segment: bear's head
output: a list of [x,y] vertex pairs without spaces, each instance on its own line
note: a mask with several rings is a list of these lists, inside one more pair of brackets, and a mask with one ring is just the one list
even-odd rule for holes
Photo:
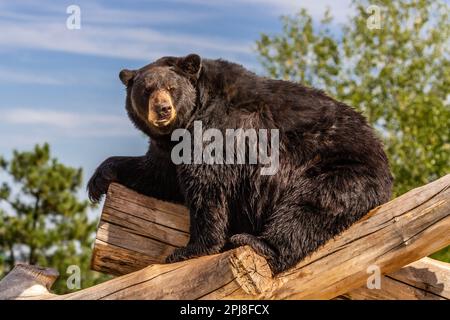
[[184,127],[195,107],[197,94],[196,85],[202,66],[202,62],[200,56],[193,54],[183,57],[164,57],[138,70],[129,70],[125,69],[120,72],[119,76],[122,82],[127,88],[127,100],[126,107],[130,118],[140,130],[152,137],[169,135],[176,128]]

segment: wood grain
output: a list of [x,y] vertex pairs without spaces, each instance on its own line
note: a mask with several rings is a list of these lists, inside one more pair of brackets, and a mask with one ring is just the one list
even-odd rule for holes
[[185,245],[189,239],[189,212],[186,207],[141,195],[119,184],[113,183],[109,188],[106,198],[98,227],[91,263],[92,269],[98,271],[115,275],[120,275],[141,269],[150,264],[161,263],[176,248]]
[[[97,240],[105,240],[96,243],[92,266],[95,270],[116,275],[120,275],[141,269],[152,263],[163,263],[166,256],[176,247],[186,244],[188,240],[189,219],[179,219],[179,216],[188,217],[188,209],[180,206],[171,209],[176,211],[178,220],[170,222],[171,230],[162,225],[168,220],[160,220],[158,224],[153,224],[155,214],[164,216],[167,203],[146,197],[117,184],[112,184],[110,188],[101,219],[101,224],[107,225],[112,222],[121,226],[126,226],[128,234],[122,233],[117,237],[106,242],[103,232],[98,233]],[[381,289],[368,289],[366,285],[343,294],[343,298],[352,299],[450,299],[449,291],[439,292],[445,282],[448,288],[450,270],[445,264],[441,263],[440,268],[435,268],[438,263],[434,259],[425,258],[409,265],[396,272],[382,277],[381,284]],[[354,227],[353,237],[347,237],[341,234],[341,242],[350,242],[354,239],[379,230],[393,222],[393,231],[398,229],[400,216],[408,217],[408,212],[431,199],[438,191],[427,186],[426,190],[419,188],[371,212],[369,216],[359,223],[365,226],[365,230],[357,230],[361,227]],[[375,212],[384,213],[385,225],[381,224]],[[146,204],[151,203],[150,214],[143,209],[144,205],[137,206],[136,203]],[[144,236],[140,241],[131,241],[128,237]],[[330,254],[330,251],[322,251],[324,255],[317,255],[317,258]],[[132,204],[124,199],[133,199]],[[127,249],[122,249],[115,246],[117,244]],[[362,246],[362,250],[368,250],[367,246]],[[178,229],[184,231],[180,236]],[[113,207],[117,209],[112,211],[108,208]],[[399,201],[407,201],[400,205]],[[155,238],[161,241],[155,243]],[[406,239],[407,233],[401,240]],[[407,246],[407,242],[400,245]],[[367,272],[363,275],[367,279]],[[358,242],[363,243],[361,238]],[[369,224],[364,221],[373,222]],[[231,290],[237,289],[233,286]]]
[[368,289],[366,285],[353,290],[340,297],[355,300],[415,300],[450,300],[450,264],[425,257],[381,278],[381,285],[380,289]]
[[[99,225],[92,263],[94,269],[116,274],[126,274],[102,284],[67,295],[45,297],[53,299],[329,299],[337,297],[344,298],[421,299],[428,298],[449,299],[449,266],[428,259],[416,261],[450,244],[450,174],[429,184],[411,191],[373,210],[360,221],[288,271],[274,278],[264,259],[255,254],[250,247],[242,247],[216,255],[202,257],[174,264],[148,264],[162,261],[174,248],[185,243],[189,237],[187,208],[142,196],[119,185],[111,185]],[[380,290],[364,288],[369,275],[368,268],[376,265],[384,276]]]

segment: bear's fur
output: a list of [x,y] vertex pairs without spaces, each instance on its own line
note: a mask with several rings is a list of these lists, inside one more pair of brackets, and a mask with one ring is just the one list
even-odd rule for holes
[[[387,159],[381,143],[362,115],[343,103],[336,101],[321,91],[296,83],[260,77],[237,64],[221,60],[201,59],[197,54],[184,57],[164,57],[138,70],[123,70],[120,74],[121,81],[127,86],[126,108],[130,118],[137,128],[150,137],[150,147],[146,155],[139,157],[111,157],[104,161],[95,172],[88,184],[90,198],[96,202],[105,193],[110,182],[116,181],[141,193],[170,201],[184,203],[190,208],[190,241],[186,247],[177,249],[167,259],[168,263],[203,255],[217,253],[234,246],[249,245],[258,253],[266,257],[273,272],[278,273],[291,267],[366,214],[369,210],[389,200],[391,194],[392,180]],[[172,146],[171,133],[176,127],[192,130],[194,120],[202,120],[204,129],[215,128],[223,131],[228,128],[280,129],[279,171],[274,175],[259,175],[259,165],[243,164],[230,165],[188,164],[175,165],[170,158]],[[176,115],[175,119],[167,125],[160,127],[151,123],[149,98],[156,99],[154,92],[169,92]]]

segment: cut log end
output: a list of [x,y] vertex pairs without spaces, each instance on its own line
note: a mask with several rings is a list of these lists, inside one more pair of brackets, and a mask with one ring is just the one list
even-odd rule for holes
[[238,283],[245,293],[251,295],[264,295],[268,292],[270,292],[273,286],[273,282],[272,273],[265,259],[257,254],[250,247],[246,246],[247,247],[241,247],[234,250],[230,260],[232,271]]
[[44,268],[37,266],[25,264],[17,264],[10,273],[5,276],[0,283],[0,299],[42,299],[52,296],[49,290],[60,274],[56,270],[49,268]]

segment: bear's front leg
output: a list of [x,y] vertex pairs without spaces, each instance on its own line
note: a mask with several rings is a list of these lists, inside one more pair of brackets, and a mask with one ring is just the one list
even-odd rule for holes
[[98,202],[101,198],[107,192],[109,185],[113,182],[123,183],[119,180],[119,176],[123,175],[122,172],[127,170],[127,168],[132,168],[141,167],[144,157],[110,157],[101,163],[95,171],[87,184],[87,188],[90,200],[93,202]]
[[107,191],[110,183],[115,182],[119,183],[142,194],[155,197],[162,200],[170,201],[179,203],[183,202],[183,196],[179,188],[176,172],[174,165],[165,158],[159,155],[147,154],[149,155],[138,157],[111,157],[107,159],[98,167],[88,183],[87,187],[90,199],[96,203]]
[[228,225],[228,212],[220,201],[219,205],[215,204],[205,205],[199,208],[191,205],[190,212],[190,240],[186,247],[177,248],[173,253],[166,258],[166,262],[171,263],[181,261],[195,257],[218,253],[224,248],[226,242]]

